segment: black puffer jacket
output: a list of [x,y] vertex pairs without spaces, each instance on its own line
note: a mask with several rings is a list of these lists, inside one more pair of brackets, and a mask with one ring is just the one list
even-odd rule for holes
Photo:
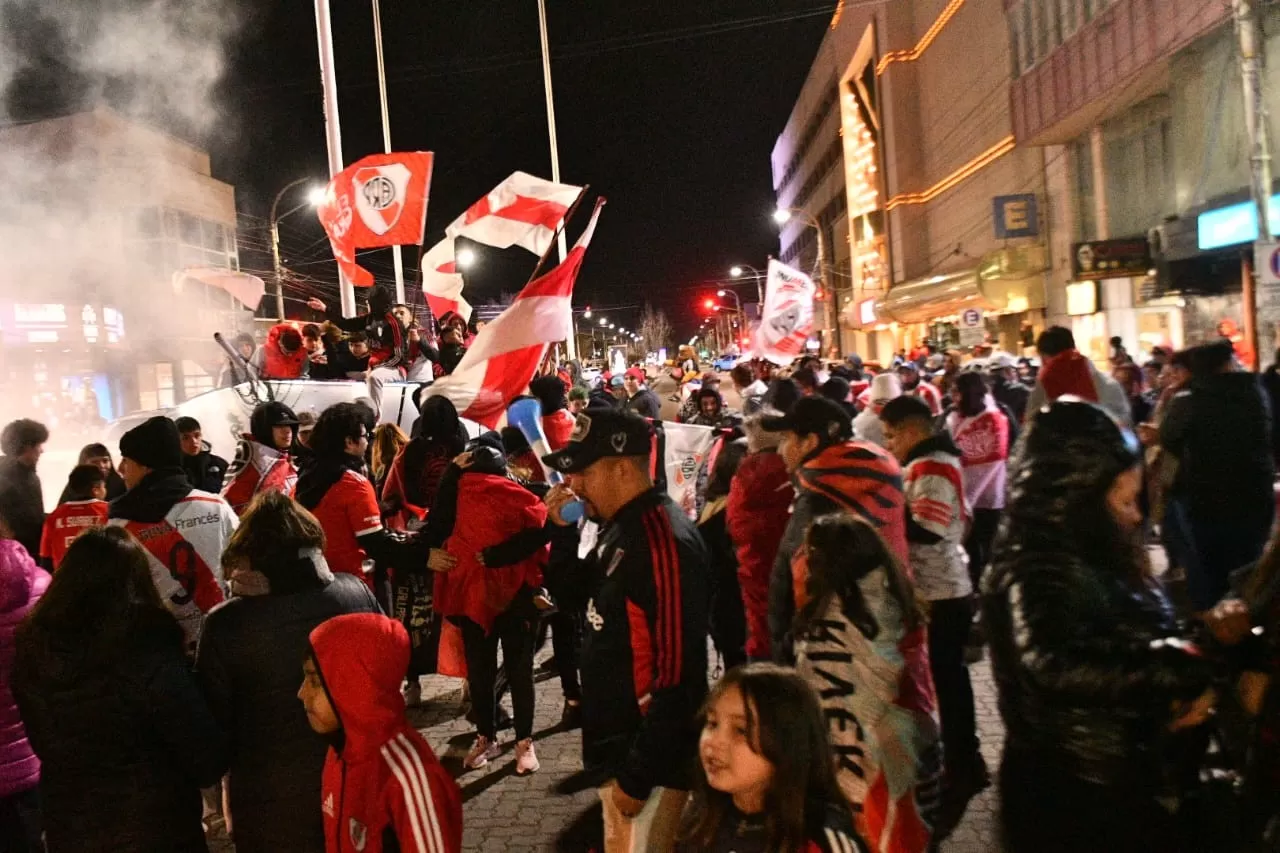
[[1213,666],[1184,642],[1162,594],[1144,583],[1137,548],[1126,543],[1106,509],[1105,495],[1117,476],[1141,459],[1139,443],[1099,408],[1089,403],[1058,401],[1033,420],[1012,480],[1011,497],[983,593],[983,619],[988,633],[1001,714],[1007,729],[1006,755],[1017,750],[1048,774],[1063,774],[1096,784],[1159,790],[1165,773],[1172,702],[1197,698],[1210,684]]
[[[14,688],[28,736],[42,763],[40,791],[49,852],[166,851],[170,853],[206,852],[200,789],[215,784],[226,768],[226,740],[206,704],[184,656],[182,629],[168,614],[159,614],[137,628],[108,666],[82,667],[83,649],[77,637],[55,655],[53,665],[42,664],[39,672],[16,680]],[[30,673],[20,646],[18,671]]]
[[41,482],[34,468],[16,457],[6,456],[0,458],[0,512],[12,528],[15,538],[24,545],[33,559],[37,559],[45,516],[43,503]]
[[232,598],[209,613],[199,642],[196,670],[214,714],[230,736],[230,802],[237,853],[308,853],[325,849],[320,808],[321,777],[328,741],[312,732],[297,694],[300,663],[308,652],[310,631],[326,620],[339,614],[379,611],[369,587],[352,574],[333,575],[326,567],[316,568],[310,556],[297,558],[293,567],[278,559],[269,560],[271,591],[265,595]]

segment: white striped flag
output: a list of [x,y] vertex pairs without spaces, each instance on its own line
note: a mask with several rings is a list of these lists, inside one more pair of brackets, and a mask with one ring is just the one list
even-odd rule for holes
[[605,200],[601,198],[597,203],[588,226],[562,263],[525,287],[505,311],[481,329],[454,372],[428,387],[427,396],[443,395],[452,401],[461,416],[494,429],[511,401],[524,392],[540,366],[550,343],[567,339],[572,333],[571,303],[574,284]]
[[554,183],[517,170],[445,229],[449,238],[465,237],[480,243],[498,248],[507,248],[518,245],[541,257],[549,248],[568,211],[582,191],[581,187]]
[[465,321],[469,321],[472,309],[468,302],[462,297],[463,276],[457,272],[455,257],[455,240],[446,236],[422,257],[422,289],[433,317],[439,318],[452,311],[462,317]]

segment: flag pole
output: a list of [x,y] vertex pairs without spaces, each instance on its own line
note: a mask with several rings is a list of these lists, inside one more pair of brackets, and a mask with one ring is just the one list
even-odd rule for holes
[[[538,4],[541,49],[551,160],[553,182],[560,183],[560,171],[552,81],[546,8],[544,0],[537,0]],[[571,360],[577,358],[576,343],[576,322],[571,324],[571,333],[567,342],[567,354]],[[567,254],[566,238],[562,227],[557,236],[557,243],[560,261],[563,262]],[[546,254],[539,263],[540,270]]]
[[[343,161],[336,78],[329,0],[315,0],[319,58],[323,95],[328,161],[331,178],[343,170]],[[344,317],[355,316],[355,297],[353,285],[339,266],[339,288],[341,311]]]
[[[585,185],[582,189],[572,205],[568,208],[557,229],[556,236],[561,244],[565,242],[565,228],[585,197],[591,186]],[[540,258],[533,272],[527,282],[526,286],[537,278],[548,259],[556,242],[554,240]],[[562,262],[567,252],[561,255]]]
[[[392,154],[388,101],[379,0],[372,0],[372,5],[377,71],[379,87],[382,128],[385,153]],[[401,247],[397,245],[392,247],[395,282],[396,302],[406,304],[403,260]]]

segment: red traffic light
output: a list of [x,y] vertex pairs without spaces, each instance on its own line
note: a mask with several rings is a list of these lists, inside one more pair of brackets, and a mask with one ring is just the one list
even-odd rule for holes
[[708,310],[714,311],[718,307],[714,299],[709,298],[704,301],[704,307]]

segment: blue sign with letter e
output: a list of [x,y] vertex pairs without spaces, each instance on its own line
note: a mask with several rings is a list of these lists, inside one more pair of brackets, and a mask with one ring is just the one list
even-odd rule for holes
[[1035,194],[1020,194],[993,197],[995,232],[996,239],[1009,239],[1039,236],[1037,198]]

